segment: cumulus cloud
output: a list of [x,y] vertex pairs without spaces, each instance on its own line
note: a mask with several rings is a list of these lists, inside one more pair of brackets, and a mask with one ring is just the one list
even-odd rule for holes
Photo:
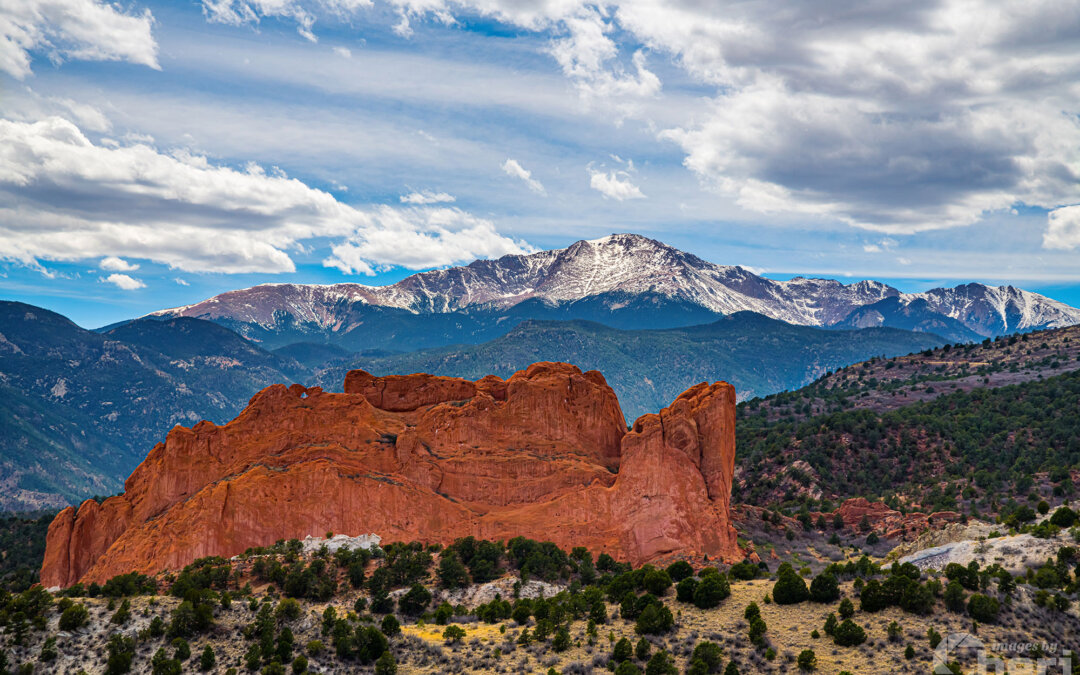
[[1072,250],[1080,245],[1080,205],[1073,205],[1056,209],[1048,213],[1048,226],[1043,239],[1044,248]]
[[686,166],[748,210],[827,216],[875,230],[902,233],[970,224],[989,211],[1006,209],[1017,202],[1051,207],[1075,200],[1080,166],[1080,98],[1072,83],[1080,67],[1080,9],[1044,2],[990,0],[975,7],[961,0],[933,0],[897,5],[842,2],[824,13],[819,6],[790,0],[777,4],[725,3],[705,11],[693,1],[636,0],[618,5],[619,24],[654,47],[668,50],[690,74],[717,87],[710,114],[664,133],[686,152]]
[[67,59],[103,61],[125,61],[158,69],[157,45],[152,35],[153,17],[149,10],[127,13],[116,4],[89,0],[9,0],[0,3],[0,69],[18,79],[23,79],[31,73],[32,52],[44,52],[54,63]]
[[[462,211],[450,210],[454,217],[404,209],[397,218],[389,207],[355,207],[276,170],[268,171],[252,163],[241,169],[213,164],[205,157],[182,150],[165,153],[145,143],[110,146],[94,144],[74,123],[56,116],[36,122],[0,121],[0,258],[40,268],[40,260],[67,261],[102,258],[102,268],[122,271],[123,257],[147,259],[189,272],[248,273],[282,273],[296,270],[289,251],[302,251],[303,241],[318,238],[349,241],[357,251],[343,248],[353,269],[364,270],[361,260],[368,265],[412,264],[413,257],[457,262],[521,249],[522,245],[498,234],[490,222],[474,220]],[[409,236],[413,243],[428,242],[429,252],[395,251],[384,243],[397,232]],[[446,248],[437,256],[429,249],[445,244]]]
[[455,197],[445,192],[421,191],[400,196],[400,202],[404,204],[417,205],[444,203],[451,203],[455,201]]
[[145,283],[138,279],[132,277],[126,274],[118,273],[114,273],[106,277],[99,279],[103,282],[112,284],[123,290],[136,290],[141,288],[145,288]]
[[346,242],[332,247],[332,255],[324,261],[324,266],[336,268],[347,274],[359,273],[373,275],[377,269],[390,265],[398,265],[411,269],[421,269],[444,266],[476,257],[492,258],[508,254],[528,253],[534,250],[524,242],[511,240],[499,234],[491,222],[471,215],[457,208],[418,208],[398,209],[382,206],[372,212],[375,226],[359,231]]
[[661,88],[661,80],[647,68],[645,52],[637,49],[631,58],[631,67],[625,67],[619,59],[619,47],[609,34],[614,30],[613,22],[596,7],[583,7],[580,11],[561,20],[566,36],[553,41],[550,50],[566,76],[572,80],[590,103],[600,102],[614,105],[624,115],[633,112],[639,99],[656,96]]
[[[1052,0],[919,0],[907,3],[871,3],[843,0],[825,5],[794,0],[765,3],[687,0],[614,0],[600,4],[581,0],[387,0],[408,21],[429,17],[448,23],[457,12],[478,14],[551,37],[547,49],[566,76],[591,98],[619,101],[659,95],[662,82],[647,66],[647,53],[670,59],[698,86],[712,90],[710,108],[668,123],[660,135],[683,150],[686,166],[709,186],[749,211],[813,216],[889,233],[908,233],[967,225],[1020,203],[1052,210],[1080,202],[1080,60],[1080,5]],[[300,0],[267,0],[246,6],[296,7]],[[1046,246],[1056,246],[1061,237],[1048,231]],[[620,112],[635,115],[632,104]]]
[[622,201],[630,199],[642,199],[646,197],[639,188],[631,181],[630,172],[622,170],[604,171],[589,167],[588,171],[590,175],[590,187],[599,192],[606,198]]
[[130,263],[116,256],[108,256],[100,260],[99,267],[107,271],[125,272],[138,270],[140,265]]
[[522,167],[518,161],[508,157],[501,166],[502,170],[508,175],[521,180],[526,183],[530,190],[540,195],[546,195],[546,191],[544,187],[540,182],[532,177],[531,172]]

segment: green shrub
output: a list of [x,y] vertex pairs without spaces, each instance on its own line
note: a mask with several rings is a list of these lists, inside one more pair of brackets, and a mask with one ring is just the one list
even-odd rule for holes
[[418,616],[426,609],[432,598],[432,594],[422,585],[418,583],[414,583],[409,590],[398,599],[398,607],[400,612],[408,616]]
[[748,635],[750,642],[757,646],[761,646],[764,642],[764,635],[767,630],[767,626],[763,619],[758,614],[750,618],[749,625]]
[[380,628],[384,635],[391,637],[395,636],[401,633],[400,623],[393,614],[389,614],[384,617],[380,623]]
[[133,639],[115,632],[110,638],[107,645],[106,675],[120,675],[130,671],[135,651],[135,643]]
[[159,648],[152,657],[151,662],[151,671],[152,675],[180,675],[182,671],[182,665],[178,660],[169,658],[164,648]]
[[693,595],[693,601],[695,606],[701,609],[709,609],[718,606],[722,600],[730,596],[730,587],[729,583],[725,577],[718,575],[709,575],[702,578],[695,589]]
[[834,575],[828,572],[823,572],[813,579],[810,586],[810,597],[814,602],[824,603],[835,602],[840,596],[838,580]]
[[615,669],[615,675],[641,675],[642,672],[640,668],[631,661],[623,661]]
[[957,581],[950,581],[946,587],[943,598],[947,609],[954,612],[963,612],[966,606],[966,596],[963,586]]
[[800,669],[808,672],[816,670],[817,664],[816,655],[813,650],[808,649],[801,651],[797,658],[797,664]]
[[118,625],[123,625],[130,619],[131,613],[131,605],[129,600],[126,597],[122,602],[120,606],[110,618],[110,623]]
[[739,580],[750,580],[756,578],[759,572],[759,567],[748,560],[744,560],[734,565],[729,570],[730,575]]
[[174,658],[182,662],[188,660],[191,655],[191,651],[189,643],[182,638],[175,638],[171,644],[175,650]]
[[634,652],[635,658],[639,661],[644,661],[649,658],[651,651],[651,644],[643,637],[636,643]]
[[295,675],[300,675],[306,672],[308,667],[308,659],[303,655],[299,655],[292,661],[291,668]]
[[385,651],[375,663],[375,675],[396,675],[397,671],[397,666],[396,659],[390,651]]
[[692,576],[694,572],[693,568],[687,561],[678,561],[666,567],[666,571],[672,581],[677,583]]
[[711,673],[718,673],[722,664],[722,649],[718,644],[707,641],[703,641],[695,646],[694,650],[691,657],[692,662],[700,662],[704,664],[707,669],[702,672]]
[[689,603],[693,602],[695,592],[700,582],[695,577],[688,577],[678,582],[676,586],[676,599],[681,602]]
[[451,644],[462,641],[466,634],[465,630],[460,627],[455,625],[450,625],[443,632],[443,637],[446,642]]
[[854,605],[849,598],[845,598],[840,602],[838,610],[841,619],[846,619],[850,618],[854,615],[855,611]]
[[1077,523],[1078,519],[1077,513],[1067,506],[1061,506],[1050,516],[1050,522],[1054,525],[1061,528],[1068,528]]
[[661,650],[652,656],[646,666],[645,675],[679,675],[678,670],[671,656],[665,651]]
[[200,664],[199,666],[201,671],[208,671],[214,668],[216,664],[216,655],[214,650],[210,645],[206,645],[200,657]]
[[772,597],[777,604],[783,605],[796,604],[809,599],[810,594],[805,582],[793,569],[789,564],[785,563],[778,569],[778,579],[773,588]]
[[568,628],[565,624],[561,624],[557,629],[552,644],[552,649],[556,652],[561,652],[565,651],[570,647],[571,641]]
[[665,606],[661,604],[649,604],[641,613],[638,617],[635,626],[636,632],[640,634],[661,634],[670,630],[674,622],[674,618],[670,610]]
[[836,616],[834,613],[830,613],[827,617],[823,627],[824,633],[832,637],[838,624]]
[[82,627],[88,622],[89,614],[85,606],[81,604],[74,604],[63,611],[59,620],[59,629],[62,631],[72,631]]
[[995,599],[985,595],[976,593],[972,595],[968,603],[968,614],[977,621],[984,623],[991,623],[995,622],[1000,608],[999,602]]
[[845,619],[835,630],[833,634],[834,643],[839,646],[856,646],[866,641],[866,635],[864,629],[849,619]]

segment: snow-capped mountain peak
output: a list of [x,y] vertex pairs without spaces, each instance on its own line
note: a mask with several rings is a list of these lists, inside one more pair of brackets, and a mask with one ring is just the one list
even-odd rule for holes
[[160,316],[191,316],[274,331],[284,324],[331,332],[351,329],[364,307],[404,311],[414,315],[505,311],[525,301],[538,300],[546,306],[559,306],[592,298],[649,296],[719,314],[749,311],[794,324],[826,327],[843,322],[855,309],[895,297],[904,305],[924,299],[930,311],[958,321],[980,335],[990,335],[1080,323],[1080,309],[1010,286],[993,287],[975,283],[909,294],[872,279],[846,284],[830,279],[796,277],[787,281],[774,281],[737,266],[718,265],[639,234],[622,233],[574,243],[565,248],[472,262],[468,265],[419,273],[387,287],[347,283],[327,285],[269,284],[233,291],[191,305],[155,312]]

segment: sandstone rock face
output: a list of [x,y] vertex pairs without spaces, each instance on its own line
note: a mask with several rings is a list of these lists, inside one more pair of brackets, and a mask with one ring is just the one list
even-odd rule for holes
[[[948,511],[936,512],[929,514],[917,512],[902,513],[892,509],[882,502],[871,502],[862,497],[845,500],[835,511],[843,520],[846,528],[858,529],[864,518],[872,530],[889,539],[902,539],[913,538],[927,529],[939,527],[947,523],[959,521],[962,517],[959,513]],[[815,519],[820,514],[814,514]]]
[[660,413],[641,417],[628,432],[616,397],[600,373],[557,363],[538,363],[504,381],[491,375],[475,382],[427,375],[376,377],[362,371],[350,372],[342,394],[278,384],[259,392],[237,418],[223,427],[204,421],[191,428],[175,427],[125,482],[125,494],[63,510],[50,526],[41,579],[46,587],[105,580],[119,573],[173,570],[206,555],[233,556],[255,546],[332,531],[352,535],[376,532],[384,541],[407,540],[448,543],[464,535],[503,540],[519,535],[553,542],[565,548],[581,545],[637,564],[674,553],[735,560],[742,558],[728,514],[734,459],[735,392],[727,383],[695,385]]

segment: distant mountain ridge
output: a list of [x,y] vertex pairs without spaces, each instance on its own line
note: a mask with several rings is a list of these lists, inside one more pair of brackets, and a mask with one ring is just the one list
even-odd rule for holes
[[292,382],[308,371],[294,360],[271,354],[222,326],[193,318],[132,322],[103,334],[83,329],[59,314],[23,303],[0,301],[0,488],[0,510],[56,507],[91,496],[112,494],[122,486],[125,476],[175,423],[193,424],[205,418],[223,422],[236,415],[255,391],[275,382]]
[[[102,333],[85,330],[55,312],[15,302],[0,302],[0,501],[0,510],[54,507],[117,491],[128,474],[174,424],[192,425],[203,419],[221,423],[236,415],[256,392],[269,384],[297,382],[339,391],[350,364],[383,373],[510,374],[536,360],[564,360],[607,371],[630,419],[669,403],[679,392],[701,381],[727,379],[744,395],[763,395],[805,384],[822,373],[878,354],[905,354],[945,342],[938,336],[893,329],[833,330],[791,325],[749,312],[738,312],[708,324],[660,330],[625,330],[587,321],[523,320],[508,333],[478,345],[461,345],[404,353],[375,348],[353,353],[322,343],[295,343],[270,352],[223,326],[191,317],[133,321]],[[427,317],[457,317],[454,313]]]
[[[718,265],[638,234],[617,234],[599,239],[578,241],[566,248],[478,261],[465,266],[419,273],[390,286],[269,284],[231,291],[194,304],[155,312],[158,317],[185,316],[213,320],[273,349],[294,342],[328,342],[354,350],[377,348],[408,350],[491,340],[525,319],[590,320],[621,328],[664,328],[705,323],[735,312],[750,311],[791,324],[810,326],[890,326],[922,330],[936,326],[957,340],[1080,324],[1080,309],[1012,286],[988,286],[976,283],[909,294],[875,280],[844,284],[835,280],[797,277],[787,281],[769,280],[742,267]],[[892,311],[871,316],[859,311],[891,298],[898,304]],[[922,318],[913,321],[907,307],[913,305]]]
[[460,345],[386,356],[358,356],[351,360],[339,360],[316,372],[317,383],[329,390],[338,386],[350,368],[361,368],[379,375],[421,372],[470,378],[491,374],[507,377],[535,361],[563,360],[606,373],[607,381],[617,393],[628,423],[647,412],[659,409],[680,392],[698,382],[724,380],[734,385],[739,400],[804,386],[828,371],[876,356],[906,354],[941,345],[946,341],[935,335],[885,328],[854,330],[832,330],[788,324],[750,312],[738,312],[708,324],[657,330],[622,330],[587,321],[524,321],[504,336],[478,345]]

